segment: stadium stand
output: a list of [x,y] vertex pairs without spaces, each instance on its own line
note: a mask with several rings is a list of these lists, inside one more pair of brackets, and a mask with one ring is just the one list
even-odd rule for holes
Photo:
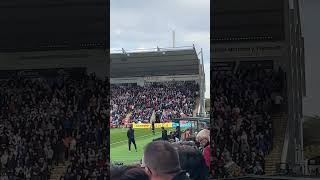
[[284,179],[290,179],[289,175],[302,175],[305,168],[303,153],[303,142],[302,123],[303,119],[302,106],[303,98],[306,94],[305,87],[304,40],[301,28],[299,0],[288,1],[266,0],[257,1],[251,0],[238,1],[234,0],[217,0],[214,6],[212,24],[213,32],[211,36],[211,45],[214,56],[211,56],[211,72],[213,83],[212,89],[211,111],[213,119],[212,124],[212,151],[214,158],[212,164],[212,175],[216,178],[229,177],[235,179],[242,177],[246,179],[279,179],[269,175],[282,175]]
[[[71,179],[77,177],[88,179],[89,177],[94,179],[107,177],[106,146],[105,127],[107,127],[107,123],[109,100],[107,94],[109,90],[108,80],[104,81],[99,79],[93,74],[82,79],[62,78],[51,79],[39,78],[21,78],[1,80],[0,87],[0,103],[1,111],[0,115],[1,163],[1,177],[5,178],[26,179],[60,179],[60,175],[67,179]],[[64,175],[64,168],[68,168],[67,173]]]
[[[127,123],[131,123],[133,122],[137,123],[141,122],[150,123],[151,115],[155,113],[156,122],[167,122],[174,118],[187,117],[192,117],[195,106],[195,100],[199,93],[199,86],[194,82],[179,82],[171,81],[173,82],[159,83],[151,83],[142,87],[135,85],[112,85],[111,90],[112,94],[111,99],[111,122],[113,126],[124,125],[123,121],[125,118],[129,118]],[[129,117],[126,115],[130,114]]]
[[273,142],[273,122],[271,118],[272,108],[275,102],[273,100],[276,95],[278,95],[281,85],[278,80],[283,76],[280,71],[279,73],[257,67],[252,68],[241,69],[235,72],[228,71],[215,72],[213,81],[214,85],[213,92],[214,98],[212,106],[212,124],[213,128],[212,145],[213,169],[215,178],[223,178],[232,177],[235,172],[239,175],[253,174],[260,175],[265,174],[265,156],[269,154],[272,148]]
[[[105,96],[109,91],[109,81],[99,80],[93,76],[83,76],[82,69],[89,73],[95,72],[98,77],[103,78],[109,69],[106,59],[107,42],[106,25],[108,17],[105,13],[108,8],[109,3],[103,0],[58,2],[29,0],[27,4],[21,1],[0,2],[1,11],[0,48],[0,179],[36,179],[40,180],[55,179],[61,179],[65,174],[66,169],[70,165],[70,170],[65,179],[70,179],[70,174],[86,180],[90,176],[95,179],[107,176],[108,149],[105,135],[108,124],[108,115],[109,97]],[[81,113],[85,113],[88,117],[84,120]],[[92,97],[95,93],[96,99]]]

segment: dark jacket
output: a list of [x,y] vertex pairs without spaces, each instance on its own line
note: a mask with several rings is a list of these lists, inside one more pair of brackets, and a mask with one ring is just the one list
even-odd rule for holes
[[156,129],[155,128],[155,122],[153,122],[151,123],[152,127],[152,130]]
[[187,175],[185,171],[182,171],[176,175],[172,180],[191,180]]
[[130,129],[127,131],[127,135],[128,139],[134,139],[134,130],[133,129]]
[[168,140],[167,130],[163,129],[165,130],[162,130],[162,140]]

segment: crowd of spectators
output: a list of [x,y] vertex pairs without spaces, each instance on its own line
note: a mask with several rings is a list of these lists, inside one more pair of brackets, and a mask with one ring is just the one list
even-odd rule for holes
[[111,85],[111,110],[110,123],[116,126],[123,124],[123,121],[127,116],[131,112],[129,122],[142,122],[148,123],[153,115],[156,120],[162,122],[172,120],[170,119],[189,116],[193,116],[193,111],[195,108],[195,100],[199,93],[199,86],[193,81],[177,81],[179,82],[171,81],[173,82],[157,83],[151,83],[140,86],[132,84],[120,85]]
[[[47,179],[50,177],[52,170],[56,165],[63,164],[67,161],[71,164],[68,171],[75,174],[83,179],[89,176],[107,176],[107,169],[106,136],[104,135],[106,132],[109,102],[108,94],[109,90],[109,84],[108,80],[99,80],[93,73],[92,75],[77,79],[65,77],[48,78],[18,78],[6,80],[1,80],[0,85],[0,175],[2,179]],[[65,179],[71,179],[66,177],[71,173],[67,173]]]
[[267,70],[257,66],[253,68],[242,69],[236,72],[226,71],[215,72],[212,79],[213,83],[212,96],[213,98],[211,111],[213,120],[211,120],[212,132],[212,141],[211,145],[212,153],[212,167],[211,172],[215,178],[221,178],[251,174],[259,175],[264,174],[265,156],[269,153],[272,148],[273,132],[273,128],[271,116],[271,109],[273,97],[278,93],[282,87],[281,85],[282,71],[276,72],[272,70]]
[[[197,140],[195,137],[191,137],[188,130],[181,134],[180,128],[177,127],[176,131],[168,133],[165,128],[162,128],[162,137],[149,144],[145,148],[144,157],[140,164],[127,166],[120,163],[111,167],[111,179],[116,180],[128,180],[139,179],[143,180],[156,179],[168,180],[191,179],[201,179],[205,180],[209,178],[210,155],[210,131],[205,129],[198,133]],[[112,125],[119,126],[123,124],[125,119],[129,123],[135,122],[135,123],[164,122],[170,121],[175,118],[188,117],[192,117],[195,109],[197,96],[199,96],[199,85],[193,81],[171,81],[169,82],[147,83],[142,86],[131,84],[111,85],[111,103],[110,122]]]

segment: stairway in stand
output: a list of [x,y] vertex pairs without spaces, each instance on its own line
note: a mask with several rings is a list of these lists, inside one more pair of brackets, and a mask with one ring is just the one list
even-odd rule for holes
[[60,164],[58,166],[54,166],[51,172],[50,180],[60,180],[61,177],[64,176],[65,172],[66,172],[68,167],[70,164],[70,162],[66,161],[65,164],[66,165]]
[[195,102],[195,104],[193,112],[193,117],[196,117],[200,107],[199,106],[200,102],[200,98],[198,97],[196,97]]
[[273,147],[270,153],[266,156],[265,161],[265,171],[266,175],[272,175],[276,173],[277,173],[277,168],[281,161],[281,156],[283,145],[286,130],[287,124],[287,115],[283,112],[277,112],[272,115],[273,125],[273,134],[274,132],[273,141]]

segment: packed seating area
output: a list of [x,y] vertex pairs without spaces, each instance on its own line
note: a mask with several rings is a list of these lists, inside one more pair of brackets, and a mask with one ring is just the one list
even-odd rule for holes
[[179,82],[171,81],[173,82],[157,83],[151,83],[144,86],[140,86],[132,84],[120,85],[111,85],[111,110],[110,123],[116,126],[123,124],[123,121],[129,113],[131,113],[129,121],[138,123],[139,122],[149,122],[153,114],[157,120],[162,122],[181,117],[192,116],[195,105],[196,98],[199,94],[199,86],[193,81],[177,81]]
[[109,91],[109,84],[108,80],[100,80],[93,74],[83,78],[75,79],[58,77],[54,79],[46,79],[42,78],[32,79],[25,79],[21,78],[6,80],[1,80],[0,85],[0,173],[2,178],[7,179],[47,179],[50,177],[52,170],[56,165],[67,162],[71,164],[65,177],[66,180],[73,176],[83,179],[88,179],[88,177],[107,177],[107,167],[106,132],[108,114],[109,100],[107,96]]
[[264,168],[265,156],[269,153],[272,148],[273,130],[271,115],[271,110],[274,94],[279,93],[282,87],[281,80],[283,77],[282,71],[277,72],[257,67],[251,68],[241,69],[235,72],[231,71],[224,71],[214,72],[213,77],[212,95],[213,99],[211,107],[212,118],[211,122],[212,129],[211,145],[212,151],[212,173],[215,178],[224,178],[243,175],[252,174],[260,175],[264,174]]

